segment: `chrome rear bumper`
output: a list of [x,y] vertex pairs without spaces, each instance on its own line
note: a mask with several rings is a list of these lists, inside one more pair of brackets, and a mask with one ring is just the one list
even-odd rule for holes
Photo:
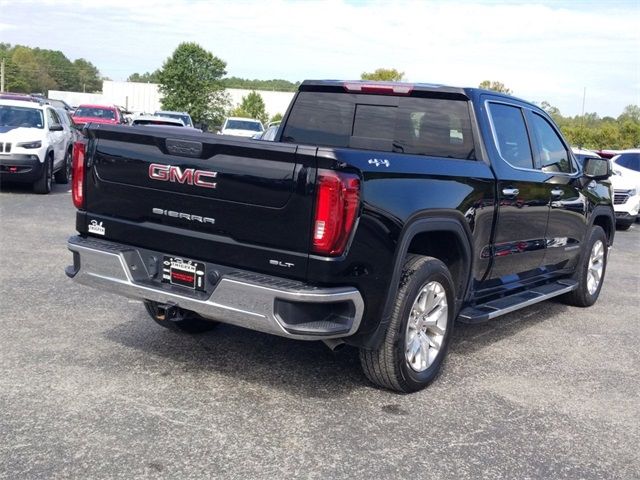
[[[104,240],[76,236],[69,239],[68,248],[74,255],[74,265],[67,267],[66,274],[78,283],[138,300],[148,300],[192,311],[206,318],[280,336],[304,340],[321,340],[346,337],[355,333],[360,325],[364,308],[363,300],[358,290],[352,287],[320,288],[287,279],[221,267],[225,271],[206,293],[182,287],[160,283],[153,269],[149,268],[148,258],[162,258],[163,252],[152,252]],[[207,271],[213,271],[217,265],[207,264]]]

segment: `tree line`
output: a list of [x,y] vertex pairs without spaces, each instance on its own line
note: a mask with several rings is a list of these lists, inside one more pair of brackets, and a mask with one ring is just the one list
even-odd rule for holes
[[[287,80],[281,79],[262,80],[256,79],[251,80],[233,76],[222,78],[221,81],[225,88],[230,88],[250,90],[278,91],[283,92],[296,92],[301,82],[291,82]],[[130,82],[153,83],[160,83],[159,76],[161,68],[153,72],[134,73],[129,76],[126,81]]]
[[71,60],[60,51],[0,43],[0,62],[4,59],[5,67],[5,90],[18,93],[36,93],[47,94],[49,90],[80,91],[91,93],[101,91],[103,78],[97,67],[87,60],[82,58]]

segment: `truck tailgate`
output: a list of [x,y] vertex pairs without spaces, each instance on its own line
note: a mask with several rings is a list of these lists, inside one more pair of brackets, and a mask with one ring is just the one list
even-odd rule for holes
[[302,278],[306,275],[313,199],[309,192],[315,169],[315,148],[303,149],[295,145],[242,139],[196,132],[182,132],[175,128],[111,126],[88,127],[89,147],[86,180],[86,219],[78,221],[80,233],[90,233],[87,227],[92,221],[101,222],[105,238],[225,265],[256,268],[265,272]]

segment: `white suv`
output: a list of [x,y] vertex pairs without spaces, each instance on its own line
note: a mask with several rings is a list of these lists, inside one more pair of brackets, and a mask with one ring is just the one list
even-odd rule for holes
[[616,216],[616,226],[623,230],[629,229],[640,213],[640,149],[633,149],[624,151],[612,158],[612,167],[614,175],[610,177],[614,190],[614,208]]
[[59,115],[54,108],[44,103],[25,100],[10,100],[0,99],[0,182],[13,181],[33,184],[34,192],[45,194],[51,191],[53,177],[59,183],[68,183],[71,165],[71,157],[68,147],[71,141],[71,132],[63,127]]
[[225,135],[231,135],[245,137],[254,137],[254,135],[262,133],[265,130],[262,124],[259,120],[240,117],[228,117],[225,121],[219,133]]

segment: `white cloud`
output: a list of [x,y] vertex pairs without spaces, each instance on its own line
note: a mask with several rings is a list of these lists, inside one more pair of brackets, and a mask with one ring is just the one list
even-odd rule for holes
[[[474,86],[484,79],[500,80],[522,97],[534,101],[548,100],[569,115],[580,112],[584,86],[587,90],[587,110],[616,116],[628,103],[640,103],[637,85],[640,80],[640,7],[637,1],[607,3],[601,7],[575,2],[565,9],[553,3],[529,4],[428,2],[420,1],[352,3],[337,0],[296,2],[280,0],[268,1],[210,2],[179,0],[142,1],[120,0],[15,2],[5,0],[7,15],[2,21],[17,28],[4,31],[3,41],[64,50],[69,56],[90,58],[108,76],[121,80],[136,71],[155,70],[181,41],[195,41],[227,61],[229,74],[243,77],[300,80],[307,78],[358,78],[362,71],[391,66],[405,72],[408,80]],[[20,28],[28,19],[29,29]],[[46,27],[47,37],[40,34]]]

